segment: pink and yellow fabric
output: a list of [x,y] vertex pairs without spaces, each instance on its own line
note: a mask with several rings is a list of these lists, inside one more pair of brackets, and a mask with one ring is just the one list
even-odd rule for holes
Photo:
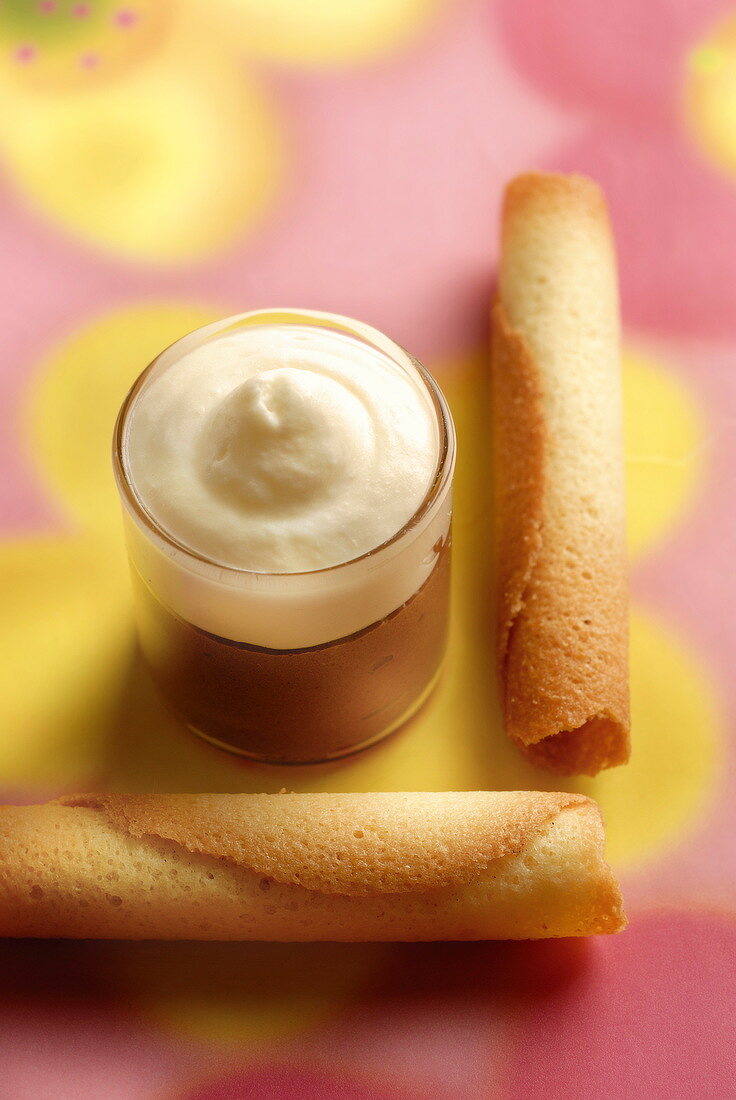
[[498,731],[487,620],[489,515],[485,402],[487,309],[494,274],[498,201],[506,178],[530,166],[581,170],[600,180],[609,198],[620,251],[625,337],[627,464],[633,581],[632,643],[634,754],[630,767],[570,785],[598,797],[607,819],[610,857],[623,878],[632,927],[606,941],[424,946],[9,943],[0,944],[0,1095],[22,1100],[299,1098],[363,1100],[567,1097],[726,1097],[734,1094],[736,903],[735,495],[736,491],[736,6],[723,0],[543,0],[5,0],[0,7],[0,193],[2,350],[0,357],[0,783],[5,801],[43,799],[67,789],[273,791],[286,782],[281,771],[242,765],[189,738],[164,712],[137,657],[108,451],[113,417],[127,386],[157,350],[191,328],[224,314],[276,304],[321,308],[359,317],[392,335],[435,370],[453,405],[460,437],[453,630],[448,669],[433,703],[410,729],[367,754],[332,768],[289,772],[290,788],[336,790],[554,787],[559,782],[527,767]]

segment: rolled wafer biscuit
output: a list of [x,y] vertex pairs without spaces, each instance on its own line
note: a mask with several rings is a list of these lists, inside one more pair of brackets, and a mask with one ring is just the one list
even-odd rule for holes
[[0,807],[0,933],[5,936],[306,941],[414,940],[559,937],[616,932],[626,925],[617,882],[603,858],[603,829],[597,805],[582,795],[526,792],[228,795],[98,795],[66,797],[44,805]]
[[497,525],[499,534],[498,591],[498,662],[505,730],[534,763],[561,774],[590,773],[625,762],[629,757],[628,588],[625,531],[618,297],[615,256],[605,202],[598,186],[584,177],[532,173],[513,179],[505,194],[498,292],[492,315],[492,361]]

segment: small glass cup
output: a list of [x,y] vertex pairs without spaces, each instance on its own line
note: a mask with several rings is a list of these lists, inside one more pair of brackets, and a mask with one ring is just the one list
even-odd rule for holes
[[[452,485],[455,460],[455,432],[447,401],[426,369],[393,341],[368,326],[344,317],[309,311],[271,310],[238,315],[198,329],[164,350],[139,377],[121,407],[114,433],[113,460],[133,581],[136,616],[142,650],[167,703],[191,730],[221,748],[263,762],[282,764],[318,763],[336,759],[371,745],[406,723],[426,700],[439,678],[446,644],[449,597]],[[343,334],[379,350],[425,388],[436,417],[439,446],[435,475],[425,498],[410,520],[384,543],[350,561],[306,573],[263,573],[222,565],[180,543],[159,525],[137,496],[126,466],[127,427],[131,410],[150,380],[175,366],[183,355],[218,337],[252,325],[312,326]]]

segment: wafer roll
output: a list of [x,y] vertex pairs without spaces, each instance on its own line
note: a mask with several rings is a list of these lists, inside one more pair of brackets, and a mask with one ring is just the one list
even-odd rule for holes
[[562,774],[589,773],[626,762],[629,756],[628,593],[624,503],[619,318],[615,255],[605,202],[598,187],[585,177],[532,173],[514,179],[505,192],[498,292],[492,315],[493,410],[499,546],[498,599],[498,663],[505,730],[534,763]]
[[108,938],[308,941],[525,939],[618,932],[625,924],[618,885],[603,857],[603,830],[597,804],[580,795],[526,792],[230,795],[97,795],[68,797],[43,805],[0,807],[0,934],[7,936]]

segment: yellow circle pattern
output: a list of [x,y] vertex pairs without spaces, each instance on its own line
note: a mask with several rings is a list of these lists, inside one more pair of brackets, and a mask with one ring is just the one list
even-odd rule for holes
[[693,138],[713,165],[732,178],[736,173],[736,14],[731,13],[719,22],[705,38],[689,53],[686,76],[685,101],[687,122]]
[[671,370],[651,356],[639,352],[625,351],[623,367],[623,380],[625,415],[625,459],[629,551],[634,555],[649,549],[668,533],[688,509],[700,481],[706,447],[706,434],[700,413],[692,396]]
[[279,194],[284,156],[279,125],[254,73],[248,73],[242,59],[249,56],[311,67],[363,62],[399,49],[423,26],[439,6],[439,0],[333,0],[310,4],[297,0],[213,0],[204,6],[196,0],[136,4],[134,23],[124,29],[115,22],[120,16],[108,2],[90,6],[87,19],[75,19],[61,6],[46,14],[38,7],[25,7],[16,1],[0,14],[0,154],[9,180],[32,209],[61,228],[71,238],[130,262],[174,266],[193,263],[229,248],[257,225]]
[[84,6],[84,17],[75,16],[74,8],[78,6],[66,0],[6,0],[0,7],[0,85],[5,84],[8,96],[18,92],[62,93],[71,89],[92,89],[111,80],[117,80],[154,53],[165,43],[174,22],[175,0],[135,0],[134,11],[113,0],[97,0]]
[[128,260],[156,264],[182,264],[221,250],[258,221],[267,203],[273,199],[281,155],[278,131],[267,103],[229,58],[213,57],[208,61],[182,45],[176,55],[138,66],[127,78],[90,90],[74,90],[51,96],[15,95],[0,112],[0,144],[7,173],[31,206],[83,242]]
[[40,467],[40,475],[54,493],[62,498],[78,528],[118,539],[119,531],[119,508],[110,461],[112,430],[121,401],[137,377],[158,353],[186,332],[215,320],[220,313],[204,306],[187,306],[184,302],[127,308],[95,319],[52,351],[38,369],[29,392],[27,424],[31,456]]
[[285,63],[322,67],[362,62],[391,53],[402,47],[440,8],[442,0],[321,0],[317,3],[306,3],[302,0],[219,0],[213,7],[213,15],[220,18],[227,33],[232,34],[247,52]]
[[92,540],[57,538],[0,543],[0,652],[0,785],[52,790],[87,783],[106,769],[108,745],[125,682],[134,637],[124,588],[127,573],[110,560]]

